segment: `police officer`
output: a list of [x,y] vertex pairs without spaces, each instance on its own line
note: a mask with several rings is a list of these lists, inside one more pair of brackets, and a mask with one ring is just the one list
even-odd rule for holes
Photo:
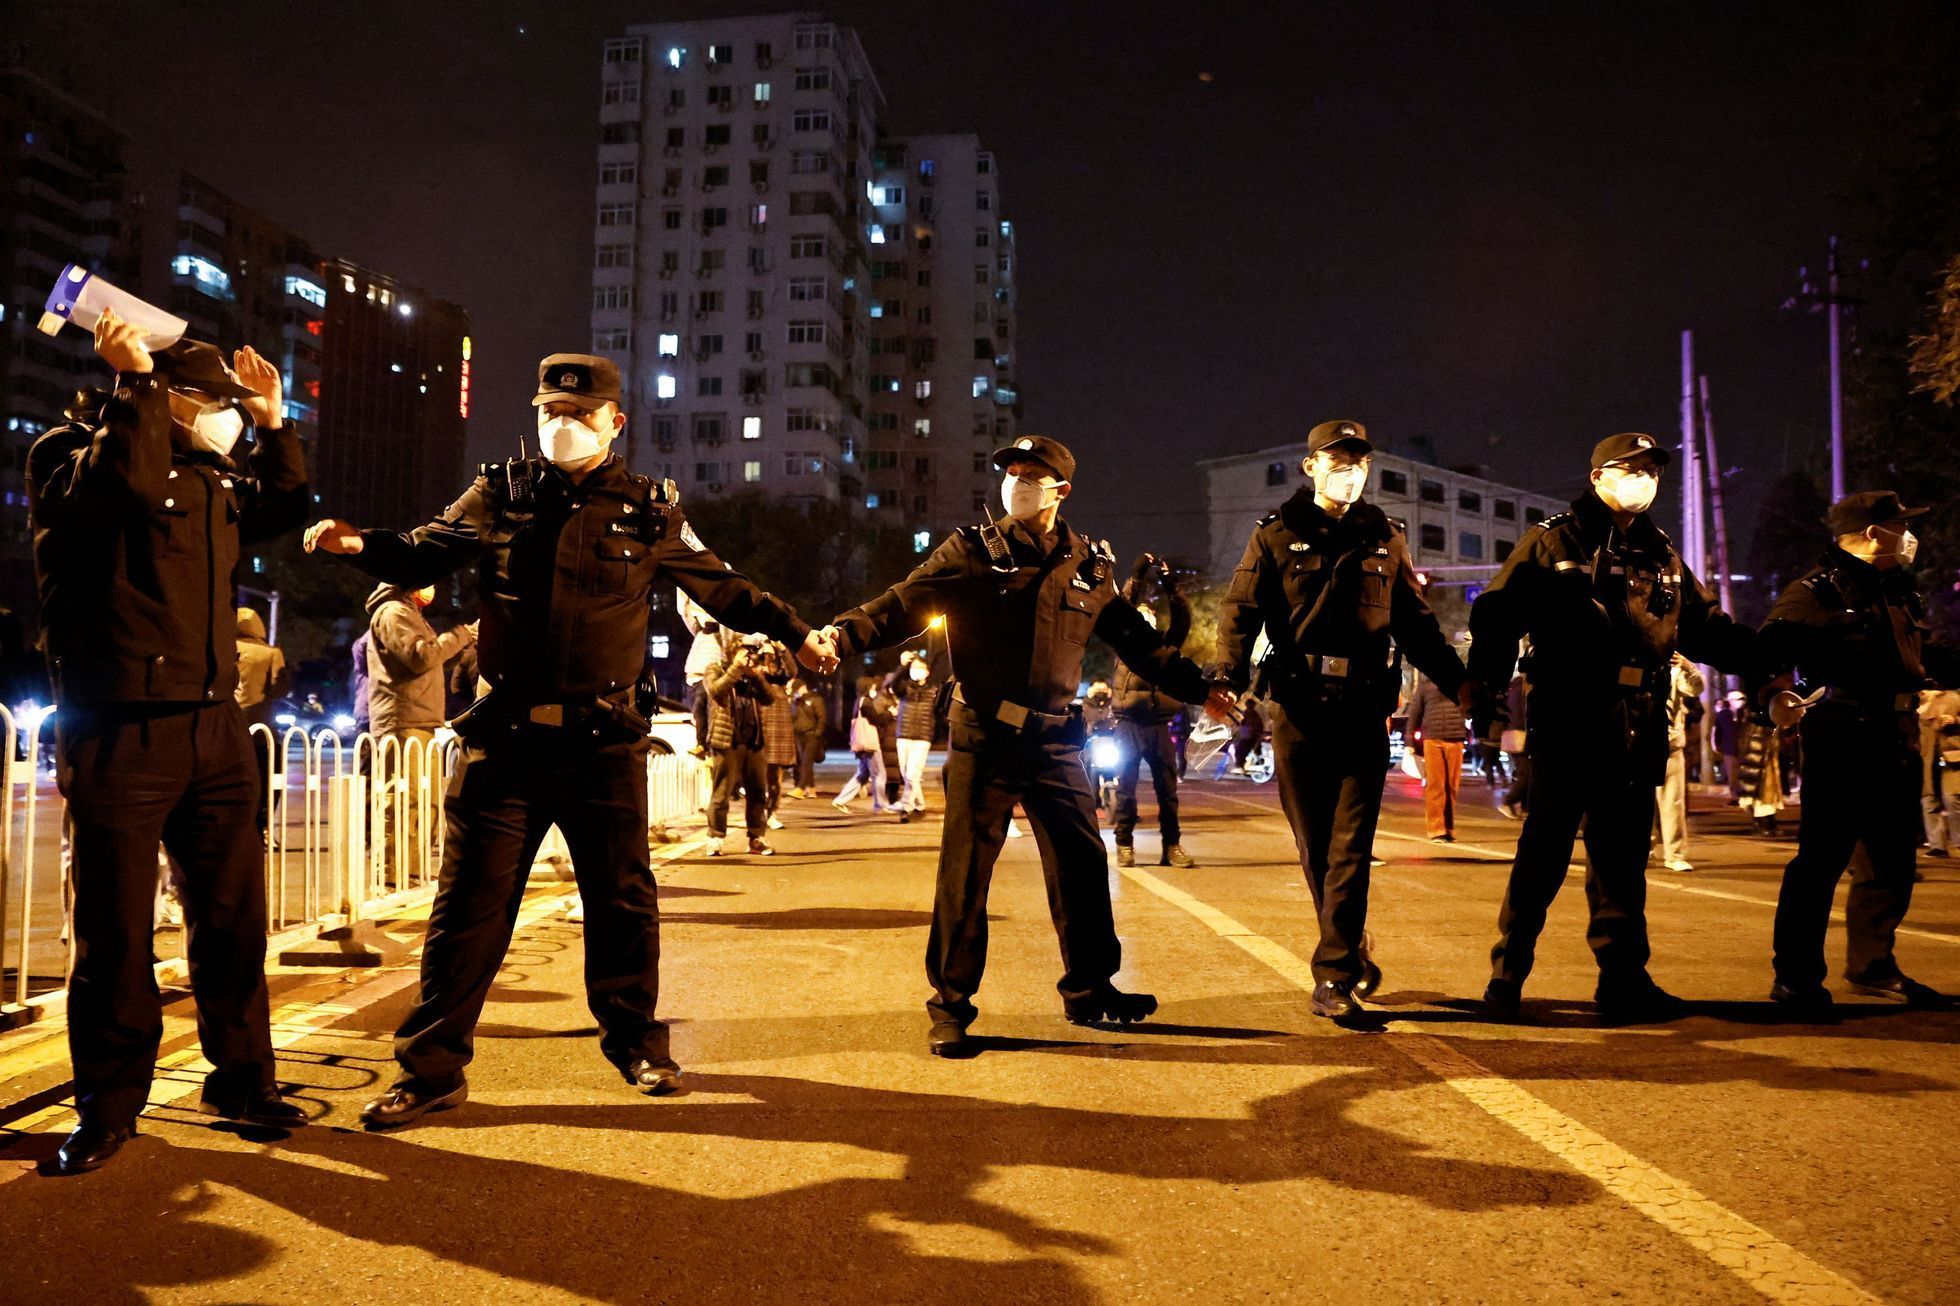
[[[69,411],[71,422],[39,438],[29,453],[28,478],[42,622],[57,706],[59,779],[72,821],[75,957],[67,1015],[80,1121],[55,1160],[62,1174],[96,1169],[126,1142],[147,1099],[163,1027],[152,963],[152,913],[159,841],[182,868],[190,975],[202,1051],[211,1064],[201,1101],[218,1115],[277,1128],[303,1124],[305,1115],[276,1091],[265,973],[264,853],[258,830],[259,772],[236,693],[238,664],[233,576],[243,545],[301,525],[308,501],[302,450],[283,420],[279,371],[249,347],[226,365],[217,348],[188,340],[152,355],[138,331],[106,312],[95,328],[95,350],[117,373],[113,392],[85,391]],[[246,430],[257,430],[244,470],[230,457]]]
[[[1058,986],[1070,1021],[1141,1021],[1157,1009],[1153,995],[1120,992],[1110,981],[1122,960],[1109,896],[1107,858],[1098,833],[1095,803],[1081,760],[1085,731],[1079,709],[1070,711],[1089,634],[1104,637],[1122,659],[1187,702],[1207,701],[1207,685],[1197,665],[1177,655],[1118,593],[1108,544],[1092,544],[1058,516],[1076,467],[1072,454],[1056,440],[1032,435],[994,453],[1007,519],[956,532],[902,582],[835,620],[839,653],[847,656],[913,639],[942,615],[955,682],[944,780],[947,802],[927,960],[931,1053],[948,1057],[971,1056],[977,1049],[967,1036],[986,959],[988,885],[1017,801],[1034,824],[1065,969]],[[1221,689],[1211,700],[1219,711],[1230,705]]]
[[1548,908],[1565,879],[1582,821],[1588,858],[1589,940],[1600,968],[1595,999],[1600,1016],[1611,1022],[1673,1019],[1684,1009],[1647,974],[1650,951],[1645,918],[1646,874],[1656,797],[1667,759],[1670,667],[1677,648],[1694,661],[1739,674],[1753,669],[1754,630],[1736,625],[1690,572],[1666,535],[1646,514],[1670,455],[1649,435],[1625,432],[1600,441],[1591,454],[1591,488],[1565,511],[1530,528],[1472,609],[1470,667],[1479,724],[1489,724],[1513,671],[1521,638],[1528,638],[1530,784],[1525,817],[1499,918],[1485,1005],[1496,1017],[1515,1018]]
[[1272,647],[1257,688],[1268,700],[1279,791],[1318,915],[1320,937],[1311,962],[1316,981],[1311,1003],[1314,1014],[1347,1023],[1366,1017],[1359,1000],[1377,989],[1382,976],[1368,956],[1366,926],[1371,857],[1387,769],[1387,719],[1397,703],[1402,655],[1454,697],[1464,680],[1464,668],[1420,591],[1402,529],[1363,497],[1373,451],[1362,423],[1339,419],[1312,427],[1301,469],[1313,482],[1256,525],[1220,614],[1220,674],[1240,692],[1252,681],[1251,651],[1262,627]]
[[[1116,781],[1114,832],[1119,867],[1135,865],[1134,833],[1138,820],[1137,790],[1142,766],[1148,764],[1155,792],[1161,838],[1160,865],[1187,868],[1196,864],[1181,846],[1177,785],[1178,751],[1169,726],[1183,705],[1126,666],[1118,668],[1113,691],[1114,734],[1124,750]],[[1174,573],[1167,562],[1145,552],[1137,560],[1122,595],[1160,632],[1163,643],[1172,650],[1181,650],[1191,625],[1191,606],[1178,589]],[[1166,611],[1160,622],[1150,601],[1160,596]]]
[[1832,1007],[1823,948],[1835,887],[1861,842],[1869,864],[1856,870],[1847,900],[1847,982],[1854,991],[1920,1006],[1938,1005],[1943,996],[1903,974],[1894,956],[1895,933],[1910,904],[1920,833],[1917,697],[1929,680],[1943,687],[1960,686],[1960,648],[1928,637],[1924,607],[1911,567],[1918,547],[1909,522],[1927,509],[1905,507],[1893,491],[1873,491],[1849,495],[1830,508],[1826,522],[1835,540],[1818,566],[1782,592],[1760,634],[1767,671],[1797,670],[1800,691],[1785,690],[1775,712],[1786,723],[1801,710],[1792,699],[1822,694],[1801,716],[1805,785],[1798,850],[1786,868],[1775,918],[1773,1000],[1796,1015],[1820,1015]]
[[305,546],[345,555],[375,579],[414,589],[475,562],[480,567],[479,669],[490,691],[454,722],[465,746],[445,802],[444,862],[423,955],[421,995],[396,1034],[399,1079],[362,1112],[370,1128],[394,1127],[465,1101],[474,1027],[509,944],[528,869],[548,829],[556,823],[569,844],[585,914],[588,1003],[602,1030],[602,1050],[629,1083],[655,1096],[680,1087],[666,1024],[657,1019],[658,906],[647,850],[647,724],[635,691],[646,656],[650,602],[665,586],[677,584],[727,626],[784,640],[814,664],[831,665],[827,646],[784,604],[725,567],[685,522],[674,486],[631,473],[609,447],[624,423],[618,369],[602,357],[558,353],[543,360],[535,400],[542,457],[492,464],[440,517],[406,535],[327,520],[310,527]]

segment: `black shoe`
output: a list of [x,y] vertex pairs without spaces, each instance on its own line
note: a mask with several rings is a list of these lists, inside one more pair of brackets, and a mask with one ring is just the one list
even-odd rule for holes
[[634,1059],[620,1069],[624,1080],[650,1096],[664,1096],[676,1094],[682,1090],[683,1084],[679,1069],[671,1064],[660,1064],[643,1057]]
[[1948,849],[1943,848],[1925,848],[1921,854],[1925,856],[1942,859],[1949,859],[1952,855]]
[[908,810],[899,812],[899,823],[909,823],[914,819],[912,813]]
[[1827,1016],[1834,1010],[1834,1000],[1830,992],[1822,983],[1794,984],[1776,981],[1769,992],[1771,1002],[1797,1015]]
[[276,1088],[267,1087],[245,1097],[229,1097],[213,1093],[207,1088],[200,1099],[202,1108],[227,1119],[264,1127],[291,1130],[308,1124],[308,1117],[301,1107],[282,1098]]
[[1315,1015],[1341,1022],[1354,1019],[1362,1014],[1363,1009],[1352,995],[1352,981],[1321,981],[1316,985],[1311,998],[1311,1009]]
[[1903,975],[1898,975],[1887,979],[1847,980],[1848,987],[1859,993],[1902,1003],[1908,1007],[1918,1009],[1934,1009],[1948,1007],[1953,1001],[1948,995]]
[[1494,1018],[1502,1020],[1513,1020],[1521,1014],[1521,981],[1494,977],[1487,985],[1482,1001],[1487,1012]]
[[943,1019],[934,1022],[928,1036],[928,1048],[931,1055],[951,1059],[966,1059],[978,1054],[978,1046],[968,1037],[966,1026],[957,1020]]
[[1134,867],[1136,863],[1135,851],[1132,845],[1119,845],[1116,849],[1116,863],[1118,867]]
[[107,1163],[137,1133],[134,1123],[121,1127],[111,1127],[84,1120],[60,1147],[53,1165],[53,1172],[60,1175],[75,1175],[95,1170]]
[[454,1087],[444,1090],[432,1090],[418,1087],[410,1083],[399,1083],[365,1105],[360,1116],[363,1125],[372,1130],[390,1129],[408,1124],[425,1114],[454,1108],[468,1099],[467,1083],[459,1081]]
[[1080,1025],[1109,1021],[1127,1024],[1142,1021],[1157,1011],[1158,1003],[1154,995],[1143,993],[1126,993],[1109,985],[1086,998],[1065,1003],[1065,1015],[1070,1022]]
[[1610,1024],[1664,1023],[1682,1018],[1688,1014],[1687,1003],[1663,989],[1643,973],[1634,978],[1601,982],[1596,989],[1594,1002],[1599,1017]]
[[1163,850],[1160,860],[1160,865],[1178,868],[1191,868],[1196,865],[1195,860],[1177,844],[1171,844]]
[[1352,993],[1355,997],[1364,999],[1371,998],[1379,989],[1383,981],[1382,969],[1364,956],[1361,973],[1352,986]]

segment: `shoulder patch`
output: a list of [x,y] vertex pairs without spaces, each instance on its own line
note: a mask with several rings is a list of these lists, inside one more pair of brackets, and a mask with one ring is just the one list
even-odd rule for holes
[[1276,510],[1257,519],[1256,526],[1262,527],[1270,524],[1278,520],[1280,515],[1278,511]]
[[705,551],[705,546],[693,528],[691,522],[683,520],[679,534],[682,541],[693,551],[698,552]]

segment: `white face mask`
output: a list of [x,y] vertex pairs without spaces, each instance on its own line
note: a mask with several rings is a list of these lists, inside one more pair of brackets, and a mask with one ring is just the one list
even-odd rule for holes
[[1004,477],[1001,494],[1003,505],[1008,516],[1020,518],[1032,518],[1060,498],[1057,492],[1059,483],[1050,484],[1018,477],[1010,473]]
[[580,419],[570,416],[552,417],[540,414],[538,428],[539,445],[543,456],[555,464],[563,466],[584,462],[603,452],[611,440],[611,432],[601,435]]
[[1599,497],[1609,508],[1626,513],[1638,513],[1646,511],[1656,497],[1659,480],[1657,473],[1636,471],[1628,468],[1610,466],[1602,469],[1596,487]]
[[192,443],[195,448],[228,457],[231,451],[243,434],[247,424],[244,415],[234,406],[227,404],[208,408],[200,412],[190,425]]
[[1323,466],[1321,474],[1314,478],[1317,493],[1335,503],[1352,504],[1360,498],[1365,488],[1369,469],[1364,463],[1350,466]]
[[1880,555],[1890,555],[1902,566],[1911,566],[1916,558],[1918,543],[1916,535],[1908,529],[1900,531],[1895,537],[1891,531],[1874,528],[1872,539],[1880,546]]

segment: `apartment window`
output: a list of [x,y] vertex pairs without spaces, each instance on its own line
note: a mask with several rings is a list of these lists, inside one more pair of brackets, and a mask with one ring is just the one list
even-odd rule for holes
[[905,197],[904,186],[872,186],[867,189],[871,203],[882,205],[899,205],[904,203]]
[[832,380],[832,374],[826,365],[819,363],[791,363],[785,369],[786,385],[793,388],[829,387]]
[[794,35],[794,49],[801,50],[828,49],[832,47],[833,39],[833,29],[827,25],[810,25],[797,28]]
[[657,375],[656,382],[656,398],[663,400],[672,400],[677,394],[675,377],[667,372]]
[[1517,506],[1514,500],[1496,499],[1493,502],[1493,516],[1498,520],[1515,521],[1517,516]]
[[731,128],[726,124],[709,125],[705,130],[704,141],[707,146],[711,147],[724,146],[731,143]]
[[704,356],[710,356],[717,355],[723,352],[724,344],[723,336],[719,334],[704,334],[697,338],[697,354]]
[[773,53],[771,42],[757,42],[755,46],[755,60],[758,67],[769,67],[772,61]]
[[702,178],[702,185],[704,189],[713,189],[729,184],[730,174],[728,166],[713,166],[704,168]]
[[637,122],[608,123],[602,126],[602,144],[614,145],[627,144],[637,144],[641,138],[641,124]]
[[608,40],[604,47],[604,59],[607,64],[628,63],[637,63],[641,61],[642,47],[638,40]]
[[826,242],[823,236],[795,236],[790,239],[789,255],[792,259],[815,258],[822,258],[826,256]]
[[719,483],[721,475],[720,464],[715,462],[696,462],[695,467],[695,480],[700,483]]
[[[759,396],[766,393],[767,387],[766,371],[759,369],[745,369],[740,372],[739,379],[740,392],[745,396]],[[756,429],[758,436],[760,432],[759,419]]]
[[1445,488],[1442,483],[1423,479],[1420,483],[1420,497],[1423,502],[1442,504],[1446,502]]
[[[759,228],[766,225],[768,218],[768,208],[766,204],[757,203],[750,206],[748,219],[751,226]],[[761,254],[760,249],[756,253]]]
[[743,479],[745,483],[759,483],[762,479],[762,463],[758,460],[750,460],[743,463]]
[[593,310],[629,309],[633,307],[633,288],[629,286],[602,286],[594,289],[592,303]]
[[688,52],[685,47],[668,47],[665,53],[665,63],[672,70],[678,71],[684,67]]
[[932,382],[928,379],[922,379],[914,383],[914,397],[919,400],[925,400],[930,398],[932,391]]
[[1467,490],[1458,490],[1458,509],[1464,512],[1481,514],[1483,507],[1482,495],[1478,492]]
[[793,302],[823,302],[827,296],[827,280],[823,278],[791,278],[788,284],[788,299]]
[[984,398],[988,393],[991,387],[991,379],[983,375],[975,375],[972,381],[972,398]]
[[748,253],[748,263],[752,271],[758,273],[765,272],[768,267],[767,250],[761,246],[750,246]]
[[916,419],[913,424],[913,432],[916,437],[929,437],[931,433],[931,424],[930,419]]
[[672,416],[659,416],[653,422],[654,434],[657,445],[664,449],[671,449],[678,438],[678,419]]
[[931,274],[929,270],[921,270],[916,275],[916,285],[920,288],[928,288],[931,284]]
[[764,316],[766,311],[766,301],[763,291],[751,289],[747,294],[747,316],[752,319],[758,319]]
[[602,102],[607,105],[638,103],[640,88],[637,82],[608,82],[603,89]]
[[1459,533],[1458,553],[1461,559],[1469,561],[1481,561],[1484,553],[1484,540],[1480,533],[1465,531]]
[[987,248],[991,242],[991,233],[990,228],[984,226],[976,228],[975,239],[975,248]]
[[701,228],[704,233],[710,232],[727,225],[728,217],[726,207],[706,207],[701,210]]
[[602,165],[599,179],[601,184],[629,184],[637,181],[637,163],[608,163]]
[[634,266],[634,250],[631,244],[609,244],[596,247],[595,267],[603,268],[630,268]]
[[663,211],[663,230],[677,231],[682,228],[684,216],[683,210],[678,207],[665,207]]
[[791,152],[791,173],[798,175],[821,175],[830,171],[830,159],[827,152],[802,150]]
[[872,375],[869,379],[869,388],[875,393],[899,393],[901,388],[901,380],[898,376],[884,375]]
[[1525,510],[1525,520],[1527,525],[1535,525],[1545,520],[1546,514],[1544,510],[1536,507],[1527,506]]
[[831,71],[826,68],[817,67],[795,69],[794,80],[794,89],[798,91],[816,91],[831,89]]
[[680,127],[672,127],[667,130],[665,139],[667,149],[674,151],[679,151],[685,148],[685,129]]
[[983,212],[991,212],[993,196],[989,192],[981,191],[976,194],[976,211]]
[[680,338],[677,333],[660,333],[658,337],[658,345],[657,352],[659,357],[664,358],[678,357]]
[[733,62],[733,46],[724,45],[710,45],[707,49],[707,57],[710,65],[726,65]]
[[685,107],[685,89],[681,87],[674,87],[669,89],[667,96],[667,106],[670,112],[679,111]]
[[832,212],[834,207],[830,196],[822,192],[806,192],[791,193],[789,213],[793,216],[804,216]]
[[786,415],[786,429],[790,431],[821,431],[826,429],[826,425],[821,417],[813,410],[805,408],[790,408]]
[[932,217],[934,211],[933,198],[930,194],[919,197],[917,204],[918,211],[921,217],[926,218]]
[[936,161],[928,158],[919,160],[918,173],[921,179],[932,179],[936,173]]
[[705,376],[697,378],[697,397],[715,397],[722,395],[722,380],[718,377]]
[[1492,556],[1493,561],[1501,563],[1507,560],[1515,546],[1515,541],[1500,538],[1493,541]]
[[825,327],[821,321],[793,321],[788,324],[788,344],[823,344],[825,339]]
[[1266,483],[1268,487],[1284,486],[1287,482],[1288,476],[1287,464],[1283,462],[1274,462],[1269,464],[1266,469]]
[[759,440],[762,435],[762,418],[758,416],[747,416],[742,419],[742,440]]
[[631,334],[629,330],[610,330],[606,331],[595,331],[592,336],[592,345],[594,353],[607,352],[622,352],[630,349]]
[[752,355],[759,354],[763,351],[763,333],[751,331],[745,334],[745,350]]
[[973,358],[981,360],[990,360],[994,357],[993,344],[990,338],[984,337],[975,337],[973,343]]
[[773,137],[770,129],[770,125],[766,120],[753,123],[751,132],[753,145],[759,149],[770,149],[773,144]]
[[991,422],[985,413],[976,413],[974,417],[974,426],[973,433],[977,436],[988,436],[991,431]]
[[707,88],[707,100],[710,105],[722,109],[732,108],[734,101],[734,88],[729,85],[712,85]]
[[602,227],[631,227],[635,226],[636,206],[631,204],[600,205],[598,212],[598,225]]
[[866,453],[865,466],[868,471],[896,470],[898,463],[898,456],[895,452],[873,450]]
[[724,295],[723,291],[701,291],[696,298],[696,306],[698,315],[704,316],[721,312],[724,307]]
[[1423,552],[1441,554],[1447,550],[1447,536],[1445,528],[1439,524],[1423,524],[1420,529],[1420,547]]
[[792,117],[792,131],[800,132],[829,131],[832,124],[831,114],[824,110],[796,110]]
[[675,291],[662,291],[659,296],[659,313],[662,321],[669,321],[679,314],[679,294]]
[[974,269],[974,280],[976,285],[986,286],[989,282],[991,277],[991,269],[985,264],[977,264]]

